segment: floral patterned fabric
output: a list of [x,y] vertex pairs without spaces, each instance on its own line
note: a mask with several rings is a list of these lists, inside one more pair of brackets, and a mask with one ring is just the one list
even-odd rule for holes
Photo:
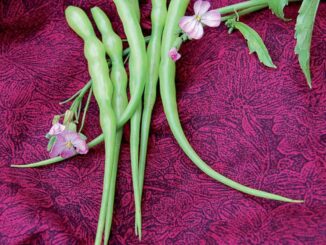
[[[326,81],[325,77],[326,59],[326,3],[321,2],[313,35],[311,66],[313,77],[313,90],[308,88],[294,52],[294,21],[284,22],[277,19],[268,9],[241,19],[256,30],[264,40],[274,62],[278,66],[276,70],[265,68],[254,55],[249,55],[246,42],[238,32],[229,35],[225,26],[207,29],[202,40],[187,42],[180,50],[182,57],[177,63],[177,77],[176,81],[179,111],[183,127],[188,138],[197,151],[213,168],[227,176],[246,185],[297,199],[305,199],[305,204],[290,204],[256,198],[240,193],[213,181],[192,164],[177,144],[170,131],[159,98],[154,110],[150,138],[143,204],[143,238],[140,243],[134,234],[134,210],[128,140],[128,125],[125,129],[119,168],[115,209],[111,240],[111,244],[320,244],[326,244],[326,175],[325,171],[326,153]],[[58,164],[37,169],[12,169],[9,164],[21,164],[46,159],[48,155],[46,148],[47,141],[44,136],[50,128],[53,115],[63,113],[68,105],[60,106],[59,102],[71,96],[89,80],[81,40],[68,28],[64,18],[64,9],[71,4],[87,9],[93,6],[100,6],[108,13],[118,34],[125,36],[112,0],[82,0],[2,0],[0,4],[0,233],[0,244],[12,245],[25,244],[93,244],[100,205],[103,175],[104,153],[103,145],[98,146],[85,156],[79,156]],[[100,133],[97,105],[93,99],[88,114],[84,132],[90,140]],[[150,34],[150,3],[142,2],[142,26],[146,35]],[[295,20],[299,6],[298,2],[286,8],[286,16]],[[216,0],[211,2],[214,8],[237,2],[237,0]]]

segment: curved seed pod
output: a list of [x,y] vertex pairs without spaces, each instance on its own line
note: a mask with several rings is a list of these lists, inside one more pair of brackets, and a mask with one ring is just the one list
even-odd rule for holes
[[91,23],[88,18],[85,12],[81,9],[77,7],[72,6],[68,6],[65,11],[65,15],[67,22],[71,29],[73,29],[75,33],[79,36],[84,40],[88,38],[89,37],[94,37],[95,33]]
[[[266,192],[253,189],[240,184],[225,177],[215,171],[211,168],[198,156],[189,143],[184,134],[182,128],[178,115],[177,109],[174,80],[175,76],[175,64],[166,56],[161,63],[160,72],[160,80],[161,78],[160,88],[162,100],[165,112],[171,129],[180,146],[190,159],[205,173],[216,180],[230,187],[245,193],[264,198],[288,202],[304,202],[301,200],[294,200]],[[165,41],[162,50],[162,55],[167,54],[170,48],[171,48],[176,37],[175,35],[178,28],[178,21],[184,14],[186,6],[189,2],[188,0],[183,2],[174,1],[170,2],[178,6],[181,4],[183,9],[175,7],[174,13],[172,9],[168,14],[170,18],[174,17],[174,20],[169,19],[168,25],[165,29],[163,37]],[[262,4],[264,0],[258,0],[254,2],[256,3],[246,2],[232,5],[218,9],[221,14],[226,14],[234,11],[234,9],[239,9],[252,6]],[[23,168],[44,166],[62,161],[65,159],[60,157],[53,158],[30,164],[22,165],[10,165],[13,167]],[[91,148],[102,142],[104,139],[103,135],[99,135],[87,145]],[[163,73],[169,71],[168,75]],[[117,126],[122,126],[119,122]],[[161,82],[165,79],[164,83]]]
[[129,71],[130,69],[130,80],[131,98],[137,98],[137,104],[135,104],[135,112],[137,109],[136,118],[134,114],[131,123],[131,136],[133,143],[131,141],[131,156],[133,179],[133,185],[135,200],[135,222],[137,223],[138,233],[140,233],[141,221],[141,206],[139,200],[138,167],[138,157],[138,148],[136,140],[139,133],[137,130],[138,121],[140,120],[139,111],[139,107],[141,102],[141,98],[147,78],[147,60],[145,42],[139,23],[132,7],[129,1],[119,0],[113,0],[116,6],[125,31],[130,48]]
[[[254,1],[248,1],[240,3],[233,4],[222,8],[216,9],[221,14],[227,14],[234,13],[234,11],[239,11],[238,14],[239,16],[260,10],[261,9],[267,7],[265,0],[256,0]],[[66,159],[60,157],[52,158],[36,162],[22,165],[12,164],[11,167],[22,168],[32,168],[45,166],[60,162]],[[128,111],[126,111],[121,117],[119,121],[118,119],[117,126],[118,128],[122,127],[128,119],[128,116],[132,115],[131,112],[133,112],[134,106]],[[94,139],[88,143],[88,147],[91,148],[103,142],[104,138],[102,134]],[[225,21],[229,19],[237,16],[236,14],[232,15],[226,16],[222,18],[222,21]],[[123,51],[124,55],[128,54],[130,52],[130,48],[128,48]],[[145,41],[147,41],[151,38],[146,36]],[[297,0],[292,0],[295,1]]]
[[[85,12],[76,7],[67,7],[66,16],[69,26],[83,39],[85,44],[84,49],[84,53],[88,63],[88,69],[93,82],[92,86],[94,93],[100,112],[100,124],[104,136],[105,148],[105,165],[103,185],[103,190],[101,206],[98,223],[95,244],[100,245],[102,241],[102,238],[105,222],[108,204],[109,190],[109,184],[111,179],[113,166],[115,158],[116,123],[116,120],[112,105],[113,86],[109,76],[109,71],[106,60],[106,53],[103,44],[99,41],[95,35],[91,35],[92,32],[85,28],[90,28],[91,24]],[[79,25],[79,21],[83,23],[83,25]]]
[[147,150],[149,134],[152,111],[156,100],[156,93],[158,80],[159,66],[160,61],[161,57],[159,52],[156,51],[161,49],[162,34],[163,32],[167,10],[166,4],[166,0],[152,0],[152,11],[151,15],[152,27],[151,39],[148,46],[147,51],[148,60],[149,68],[149,75],[148,80],[145,87],[144,96],[144,106],[142,115],[141,134],[140,150],[139,165],[139,180],[140,198],[142,197],[142,193],[143,189],[145,168],[146,162]]
[[170,3],[170,7],[168,11],[166,24],[163,32],[161,62],[159,75],[160,81],[160,92],[163,105],[166,116],[171,130],[178,143],[188,157],[192,160],[194,164],[210,177],[232,188],[244,193],[255,196],[270,199],[287,202],[303,202],[299,200],[293,200],[288,198],[251,188],[238,183],[220,174],[214,170],[201,159],[192,147],[186,137],[183,131],[178,114],[176,97],[175,78],[176,67],[175,62],[172,61],[168,55],[168,53],[172,46],[174,41],[177,37],[178,29],[179,31],[178,22],[185,13],[189,0],[180,1],[178,0],[172,0]]
[[145,40],[141,30],[141,28],[134,14],[133,10],[130,6],[129,1],[119,0],[114,0],[118,13],[123,25],[125,33],[127,37],[130,49],[130,60],[135,59],[134,66],[135,74],[129,76],[135,79],[135,87],[133,95],[130,100],[128,105],[122,116],[119,120],[118,127],[125,124],[135,112],[141,102],[141,98],[144,90],[146,80],[147,70],[147,64],[146,49]]
[[[113,108],[117,118],[121,117],[128,103],[128,99],[126,91],[128,77],[126,71],[124,67],[123,58],[123,52],[122,41],[120,37],[116,34],[112,28],[111,22],[105,13],[100,9],[101,8],[96,7],[91,9],[92,15],[95,21],[96,25],[100,32],[102,36],[102,41],[104,45],[105,49],[111,60],[112,67],[111,68],[111,75],[110,75],[113,85],[114,89],[113,98]],[[123,130],[118,128],[116,136],[116,143],[114,157],[115,157],[110,185],[108,205],[108,210],[106,218],[105,228],[104,235],[104,244],[108,244],[112,222],[114,202],[116,181],[117,172],[120,150],[120,148]]]

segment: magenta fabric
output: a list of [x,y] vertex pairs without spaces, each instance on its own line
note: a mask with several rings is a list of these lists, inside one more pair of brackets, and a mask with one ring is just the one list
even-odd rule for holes
[[[326,244],[326,77],[326,5],[324,1],[320,6],[313,35],[311,66],[313,81],[313,89],[309,90],[294,53],[294,21],[284,22],[278,19],[268,9],[241,19],[256,30],[264,40],[277,69],[269,69],[260,64],[255,54],[250,55],[245,41],[238,32],[229,35],[225,26],[207,29],[203,39],[186,43],[181,49],[182,59],[177,62],[177,77],[176,82],[180,117],[187,137],[200,156],[219,172],[245,185],[297,199],[305,199],[305,204],[290,204],[256,198],[240,193],[212,180],[200,171],[185,155],[177,144],[170,131],[159,98],[154,109],[148,154],[143,205],[143,238],[140,243],[134,234],[134,210],[127,126],[125,130],[119,169],[114,219],[110,244]],[[98,0],[83,1],[79,0],[1,0],[0,5],[0,237],[0,244],[6,245],[27,244],[90,244],[94,242],[101,197],[104,157],[103,145],[98,146],[85,156],[79,156],[58,164],[37,169],[12,169],[9,165],[28,163],[48,158],[45,135],[50,128],[53,115],[63,113],[68,105],[60,106],[59,102],[69,97],[89,80],[81,41],[68,27],[64,18],[64,9],[69,5],[76,5],[88,10],[93,6],[101,6],[112,19],[114,28],[123,36],[123,30],[112,1]],[[97,105],[93,99],[87,118],[84,132],[91,140],[100,133]],[[150,34],[150,4],[145,2],[142,6],[142,25],[145,33]],[[286,16],[295,19],[299,6],[297,2],[286,8]],[[211,3],[216,8],[240,1],[216,0]]]

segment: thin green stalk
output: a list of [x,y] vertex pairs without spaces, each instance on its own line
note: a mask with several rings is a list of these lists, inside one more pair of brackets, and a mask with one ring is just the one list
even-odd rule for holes
[[[146,43],[148,43],[150,41],[151,37],[152,36],[145,36],[144,38]],[[127,39],[122,39],[122,42],[127,42]]]
[[[241,7],[240,8],[233,4],[234,8],[233,12],[237,12],[237,14],[234,14],[222,17],[221,21],[225,21],[229,19],[236,18],[237,16],[241,16],[246,15],[251,13],[256,12],[269,6],[268,3],[269,2],[265,0],[264,3],[257,4],[255,0],[255,2],[253,1],[245,2],[251,5],[248,3],[253,2],[252,5],[253,6],[248,6],[244,8],[240,5],[237,5]],[[226,14],[225,12],[229,11],[229,9],[225,9],[226,7],[218,9],[217,9],[221,14],[221,11],[225,13],[222,14]],[[289,2],[299,2],[302,0],[289,0]],[[242,9],[239,11],[237,10]]]
[[81,100],[76,111],[76,122],[80,121],[79,120],[82,106]]
[[131,56],[127,55],[124,60],[124,62],[123,60],[124,66],[128,61],[130,57]]
[[230,19],[236,18],[241,16],[246,15],[250,13],[258,11],[267,7],[268,7],[268,4],[261,4],[263,5],[259,5],[252,7],[250,7],[246,9],[240,11],[235,14],[230,15],[226,16],[223,16],[221,20],[222,22],[226,21]]
[[79,92],[79,94],[74,100],[69,110],[75,113],[75,117],[77,121],[78,121],[81,108],[81,103],[83,98],[89,89],[91,88],[92,84],[92,80],[90,80]]
[[73,112],[75,117],[77,116],[76,110],[77,111],[79,104],[80,106],[81,100],[79,96],[73,101],[73,102],[70,107],[69,110]]
[[252,1],[247,1],[231,5],[216,9],[222,15],[226,14],[233,13],[242,9],[253,7],[259,5],[265,4],[269,1],[265,0],[250,0]]
[[79,133],[81,132],[84,126],[85,121],[87,112],[88,110],[92,95],[92,87],[89,92],[89,94],[83,111],[83,116],[81,121],[81,125],[79,129]]
[[[68,103],[68,102],[73,100],[74,99],[78,96],[78,98],[80,94],[83,93],[85,94],[88,90],[91,86],[91,80],[85,84],[83,88],[82,88],[78,91],[72,96],[66,100],[59,103],[59,104],[63,105],[62,104]],[[85,93],[84,92],[85,90]]]

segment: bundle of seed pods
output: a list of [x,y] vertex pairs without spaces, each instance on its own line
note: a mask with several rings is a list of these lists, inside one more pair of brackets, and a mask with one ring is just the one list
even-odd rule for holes
[[[158,82],[165,114],[172,133],[183,151],[199,169],[215,180],[229,187],[250,195],[273,200],[296,203],[302,202],[245,186],[230,179],[220,174],[203,161],[190,144],[185,135],[181,125],[177,109],[175,79],[176,67],[175,62],[182,57],[178,50],[185,41],[202,38],[204,34],[204,27],[217,27],[224,21],[230,32],[234,29],[239,30],[247,40],[250,51],[256,52],[259,59],[266,66],[276,69],[262,40],[254,30],[245,24],[239,21],[239,17],[268,7],[279,17],[284,19],[283,10],[284,6],[283,1],[255,0],[243,2],[217,9],[210,9],[210,2],[199,0],[193,6],[194,16],[184,16],[190,0],[171,0],[168,7],[166,0],[152,0],[152,10],[151,14],[152,28],[151,37],[144,37],[140,25],[140,8],[137,0],[114,0],[120,18],[126,35],[129,47],[123,50],[122,40],[113,30],[110,20],[104,11],[97,7],[91,8],[91,14],[96,26],[92,25],[90,19],[80,7],[70,6],[65,10],[65,15],[68,25],[84,43],[84,53],[91,79],[85,86],[64,103],[73,102],[64,115],[54,116],[51,129],[46,136],[49,140],[48,149],[51,158],[39,162],[23,165],[11,165],[22,168],[43,166],[59,162],[79,154],[85,154],[93,147],[104,141],[105,151],[105,162],[102,199],[96,235],[95,244],[108,244],[113,216],[115,191],[121,141],[123,133],[123,126],[130,121],[130,149],[132,177],[135,207],[135,232],[141,240],[142,228],[141,204],[151,116],[156,97],[156,91]],[[304,38],[300,29],[304,30],[305,35],[311,36],[314,20],[319,1],[314,0],[308,7],[308,0],[304,0],[299,13],[296,37],[298,41],[296,48],[300,63],[309,85],[311,85],[309,66],[309,60],[310,40],[299,42]],[[86,144],[86,137],[82,132],[87,110],[93,94],[98,104],[100,114],[99,118],[102,134]],[[88,92],[87,100],[82,111],[82,100]],[[96,37],[95,28],[101,33],[101,39]],[[308,65],[301,59],[308,56]],[[130,91],[130,99],[128,102],[127,87]],[[129,77],[126,71],[126,65],[129,69]],[[304,28],[306,24],[310,28]]]

